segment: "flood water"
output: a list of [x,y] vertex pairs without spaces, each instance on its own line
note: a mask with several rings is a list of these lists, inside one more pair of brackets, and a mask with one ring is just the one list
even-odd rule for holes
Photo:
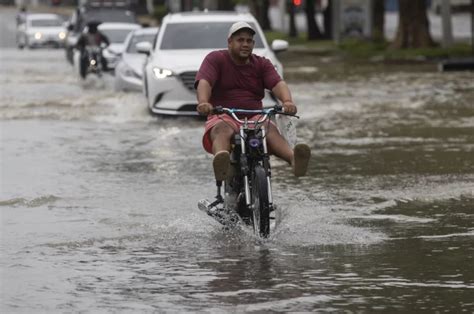
[[81,82],[66,62],[63,50],[25,50],[4,47],[0,52],[1,218],[1,298],[0,313],[72,312],[238,312],[303,311],[370,312],[474,312],[474,73],[439,73],[435,71],[379,72],[303,83],[289,82],[302,118],[298,123],[299,140],[309,143],[313,151],[308,177],[295,179],[285,164],[273,159],[274,199],[278,206],[276,226],[268,240],[259,240],[247,230],[226,230],[197,209],[198,200],[215,196],[210,156],[201,149],[202,120],[168,119],[150,117],[141,94],[114,93],[112,76]]

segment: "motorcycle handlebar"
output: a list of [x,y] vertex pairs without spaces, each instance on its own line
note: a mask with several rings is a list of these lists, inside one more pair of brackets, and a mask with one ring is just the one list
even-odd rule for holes
[[236,109],[233,109],[220,106],[215,106],[212,111],[211,114],[224,114],[224,113],[228,114],[232,116],[239,113],[256,114],[270,115],[274,115],[279,114],[292,116],[298,118],[299,118],[299,116],[292,114],[285,113],[283,110],[284,109],[282,105],[278,104],[276,104],[271,108],[259,110]]

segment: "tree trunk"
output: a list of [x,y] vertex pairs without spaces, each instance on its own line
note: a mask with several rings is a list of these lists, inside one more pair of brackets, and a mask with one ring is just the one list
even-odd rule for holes
[[297,37],[298,35],[295,18],[295,7],[292,1],[291,1],[289,5],[289,15],[290,19],[289,23],[290,25],[289,36],[292,37]]
[[395,39],[391,46],[397,49],[431,47],[435,45],[435,44],[430,34],[429,27],[429,22],[426,10],[426,2],[420,0],[416,1],[410,0],[399,0],[399,23]]
[[306,3],[305,10],[307,22],[307,30],[308,28],[307,39],[310,40],[315,40],[320,39],[322,38],[322,34],[317,23],[315,16],[315,5],[314,0],[307,0]]
[[380,42],[384,41],[385,37],[384,35],[385,11],[385,2],[383,1],[379,1],[375,0],[377,1],[373,1],[373,30],[372,37],[373,41]]
[[328,0],[328,3],[326,8],[323,13],[324,27],[324,33],[323,38],[327,39],[331,39],[332,37],[332,0]]
[[264,31],[265,30],[271,30],[272,28],[271,23],[269,17],[270,0],[263,0],[262,4],[261,17],[261,25]]
[[269,9],[270,5],[270,1],[268,0],[252,0],[249,2],[250,10],[251,12],[258,21],[261,26],[263,30],[271,30],[271,26],[270,21],[268,14]]

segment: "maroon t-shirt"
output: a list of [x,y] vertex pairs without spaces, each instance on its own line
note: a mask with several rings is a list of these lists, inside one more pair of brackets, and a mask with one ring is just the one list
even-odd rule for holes
[[219,106],[243,109],[261,109],[265,89],[271,90],[281,79],[271,62],[266,58],[252,54],[250,57],[250,62],[244,65],[238,65],[233,62],[227,50],[218,50],[208,54],[203,61],[195,79],[195,89],[199,80],[204,79],[210,83],[212,87],[212,92],[210,102],[215,106]]

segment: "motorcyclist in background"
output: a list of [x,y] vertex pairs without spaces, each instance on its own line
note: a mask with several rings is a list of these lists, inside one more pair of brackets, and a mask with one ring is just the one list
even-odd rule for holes
[[18,26],[26,21],[27,10],[26,6],[22,5],[20,9],[16,16],[16,25]]
[[[103,45],[108,46],[110,43],[108,38],[102,33],[98,30],[98,26],[101,22],[89,22],[85,28],[84,31],[79,38],[76,47],[80,52],[80,73],[82,78],[86,78],[85,77],[87,73],[88,61],[88,55],[86,47],[103,47]],[[107,63],[106,59],[102,57],[101,59],[103,72],[107,70]]]

